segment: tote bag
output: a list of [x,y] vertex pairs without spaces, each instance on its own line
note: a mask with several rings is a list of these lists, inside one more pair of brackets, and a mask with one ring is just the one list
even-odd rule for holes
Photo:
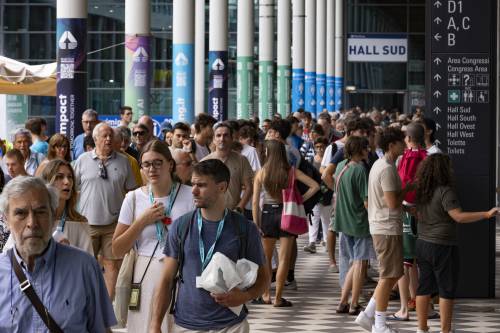
[[295,176],[295,169],[291,168],[289,172],[288,183],[288,187],[282,191],[283,201],[283,207],[281,223],[281,229],[291,234],[300,235],[308,232],[308,226],[307,219],[303,203],[303,199],[296,187]]

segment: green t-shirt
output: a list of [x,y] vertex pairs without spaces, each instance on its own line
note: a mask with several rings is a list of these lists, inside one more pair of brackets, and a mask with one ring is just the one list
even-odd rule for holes
[[[368,186],[366,170],[362,163],[351,163],[341,177],[338,186],[338,192],[336,193],[335,216],[334,226],[335,231],[342,232],[348,235],[356,237],[366,237],[370,235],[369,229],[368,216],[364,203],[367,199]],[[344,160],[336,167],[335,180],[337,180],[348,160]]]

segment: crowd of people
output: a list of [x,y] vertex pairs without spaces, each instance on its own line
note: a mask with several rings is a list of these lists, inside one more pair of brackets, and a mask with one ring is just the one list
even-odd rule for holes
[[[313,256],[322,246],[328,254],[330,274],[339,274],[341,298],[335,313],[352,317],[363,329],[376,333],[397,332],[386,323],[390,320],[409,320],[410,310],[417,310],[419,333],[429,332],[428,318],[441,317],[441,332],[452,332],[453,303],[459,275],[456,224],[490,219],[498,214],[497,207],[483,212],[463,212],[455,190],[451,159],[435,145],[436,124],[419,110],[412,115],[374,109],[364,112],[358,108],[331,114],[325,111],[315,118],[302,110],[283,118],[218,121],[206,113],[197,115],[194,124],[163,122],[160,135],[155,136],[152,117],[144,116],[132,123],[133,109],[125,106],[120,109],[120,125],[114,128],[99,119],[99,114],[90,108],[81,115],[83,131],[71,144],[67,137],[58,133],[49,136],[44,118],[29,118],[25,127],[15,131],[10,142],[0,139],[0,278],[1,332],[62,331],[107,332],[118,323],[131,332],[249,332],[246,308],[237,315],[228,308],[246,304],[280,307],[294,306],[285,296],[287,289],[296,289],[297,235],[282,229],[283,191],[294,186],[300,191],[309,220],[308,243],[301,251]],[[196,287],[196,281],[217,251],[234,261],[245,258],[259,265],[255,285],[245,290],[233,289],[225,293],[211,293]],[[125,269],[124,256],[135,257],[129,281],[132,297],[124,301],[117,286]],[[364,308],[360,300],[369,269],[378,271],[377,288]],[[401,306],[398,312],[387,314],[388,299],[397,291]],[[439,295],[439,314],[430,300]]]

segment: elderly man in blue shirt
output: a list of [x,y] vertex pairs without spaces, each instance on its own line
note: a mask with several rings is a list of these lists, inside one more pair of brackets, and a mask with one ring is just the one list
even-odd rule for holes
[[[0,304],[4,304],[0,309],[0,332],[110,332],[110,327],[117,323],[100,268],[94,258],[88,254],[75,248],[56,243],[51,236],[55,226],[54,214],[58,201],[56,192],[45,185],[41,179],[21,176],[14,179],[6,185],[0,197],[0,210],[14,238],[15,248],[0,255]],[[42,304],[41,317],[26,293],[32,288]],[[23,291],[20,287],[19,271],[24,275]],[[50,330],[45,323],[50,316],[54,323]],[[61,330],[54,330],[56,324]],[[15,266],[22,268],[16,272]]]

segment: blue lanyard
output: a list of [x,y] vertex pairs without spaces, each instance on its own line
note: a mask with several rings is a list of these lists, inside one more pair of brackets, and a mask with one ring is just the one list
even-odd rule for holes
[[[176,182],[173,182],[171,187],[171,191],[170,191],[167,204],[165,208],[165,215],[167,218],[171,218],[171,214],[173,206],[175,199],[175,191],[178,185]],[[163,242],[164,236],[164,231],[165,227],[161,221],[157,221],[155,222],[157,238],[159,242]],[[154,197],[152,191],[151,185],[149,185],[148,188],[149,195],[149,199],[151,204],[154,204]]]
[[214,249],[217,242],[221,235],[224,225],[224,221],[226,217],[227,213],[227,209],[225,210],[223,218],[219,222],[218,226],[215,240],[205,257],[205,250],[203,241],[201,235],[202,227],[203,225],[201,211],[202,210],[198,209],[197,216],[197,220],[199,235],[199,246],[200,258],[202,267],[202,271],[204,270],[212,258]]
[[64,231],[65,224],[67,215],[67,211],[65,207],[59,223],[57,227],[57,231],[62,232]]

